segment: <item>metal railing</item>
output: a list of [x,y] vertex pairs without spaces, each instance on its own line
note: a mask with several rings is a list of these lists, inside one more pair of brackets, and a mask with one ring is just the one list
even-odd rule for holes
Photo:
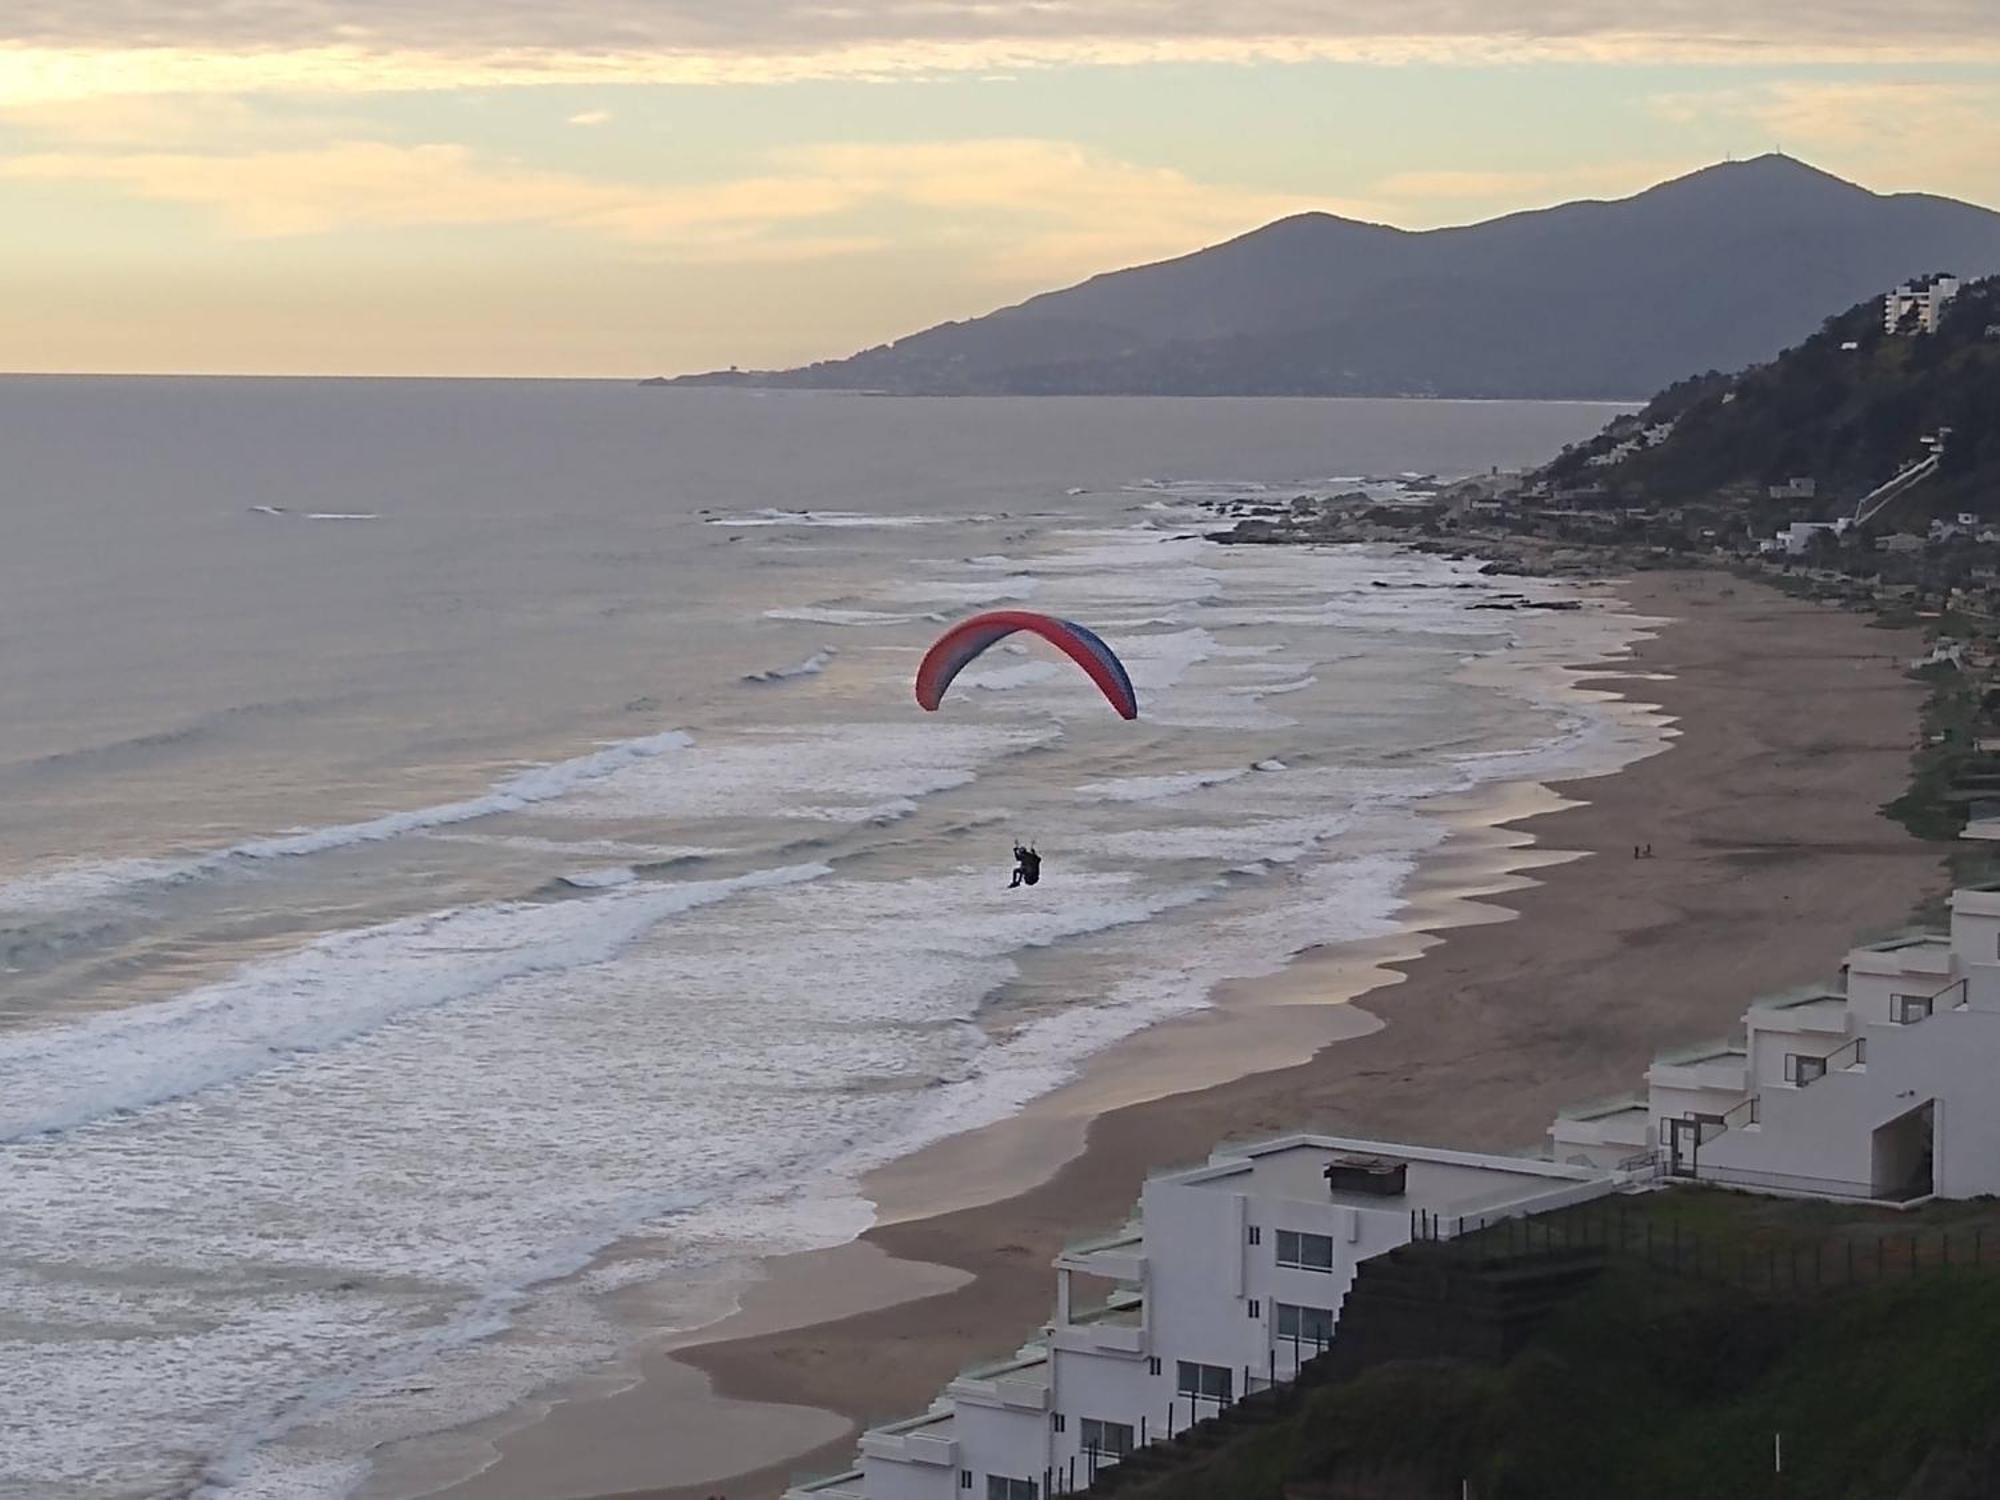
[[1832,1074],[1865,1065],[1867,1037],[1863,1035],[1854,1038],[1822,1059],[1823,1068],[1819,1073],[1810,1075],[1801,1072],[1797,1081],[1800,1088],[1808,1087]]
[[1678,1220],[1623,1205],[1587,1211],[1502,1221],[1479,1233],[1422,1244],[1420,1254],[1463,1262],[1469,1268],[1506,1266],[1585,1254],[1638,1263],[1671,1275],[1715,1281],[1762,1293],[1788,1295],[1912,1278],[1951,1270],[2000,1269],[2000,1225],[1981,1223],[1923,1226],[1908,1229],[1835,1226],[1818,1235],[1774,1243],[1767,1232],[1751,1224],[1698,1231],[1685,1228]]

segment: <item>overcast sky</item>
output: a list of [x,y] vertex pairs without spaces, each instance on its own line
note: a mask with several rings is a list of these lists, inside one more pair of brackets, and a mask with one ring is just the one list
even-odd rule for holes
[[1880,191],[1928,190],[2000,206],[2000,0],[1656,0],[1639,7],[1585,0],[341,0],[15,0],[0,9],[0,262],[11,310],[0,326],[0,369],[617,375],[828,357],[1122,265],[1188,251],[1308,207],[1421,228],[1587,196],[1618,196],[1714,161],[1779,148]]

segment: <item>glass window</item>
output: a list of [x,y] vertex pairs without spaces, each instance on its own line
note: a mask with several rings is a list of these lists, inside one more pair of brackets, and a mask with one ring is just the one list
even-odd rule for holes
[[1280,1230],[1276,1234],[1276,1261],[1279,1266],[1321,1271],[1331,1271],[1333,1262],[1333,1244],[1331,1236]]
[[992,1475],[987,1476],[987,1500],[1037,1500],[1038,1488],[1034,1480]]
[[1274,1304],[1276,1334],[1278,1338],[1323,1346],[1331,1342],[1334,1317],[1332,1309],[1279,1302]]
[[1121,1458],[1130,1454],[1134,1447],[1135,1429],[1129,1424],[1085,1418],[1081,1421],[1081,1441],[1084,1452]]
[[1177,1391],[1179,1395],[1226,1403],[1233,1399],[1233,1370],[1228,1367],[1208,1365],[1190,1361],[1178,1361]]

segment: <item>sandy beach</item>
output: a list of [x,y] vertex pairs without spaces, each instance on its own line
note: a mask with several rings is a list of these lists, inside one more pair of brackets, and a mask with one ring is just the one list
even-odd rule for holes
[[1053,1295],[1049,1259],[1064,1240],[1122,1222],[1149,1170],[1202,1158],[1216,1142],[1301,1128],[1486,1149],[1534,1150],[1559,1106],[1634,1088],[1655,1050],[1729,1031],[1752,995],[1827,975],[1856,938],[1898,926],[1944,880],[1938,847],[1917,843],[1876,810],[1902,789],[1922,690],[1901,671],[1914,638],[1705,571],[1650,575],[1616,587],[1633,611],[1673,621],[1592,685],[1653,706],[1676,726],[1668,749],[1614,774],[1548,787],[1514,784],[1443,809],[1456,831],[1411,890],[1407,929],[1394,938],[1300,958],[1278,979],[1219,996],[1215,1009],[1134,1039],[1079,1081],[1006,1125],[949,1141],[879,1172],[867,1185],[881,1219],[859,1245],[771,1264],[735,1316],[657,1351],[617,1391],[561,1402],[491,1435],[500,1460],[444,1493],[454,1500],[563,1500],[613,1494],[657,1500],[774,1496],[797,1472],[838,1469],[850,1458],[856,1425],[920,1411],[959,1368],[1032,1338]]

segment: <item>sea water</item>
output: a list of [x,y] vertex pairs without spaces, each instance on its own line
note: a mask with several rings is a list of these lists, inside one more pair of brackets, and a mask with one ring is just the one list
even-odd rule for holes
[[[1416,861],[1444,835],[1423,799],[1499,777],[1553,774],[1586,761],[1611,722],[1545,668],[1602,647],[1593,618],[1477,609],[1503,592],[1556,592],[1400,550],[1217,547],[1205,500],[1321,493],[1534,461],[1603,422],[1603,408],[1500,403],[885,400],[542,383],[0,380],[0,1105],[0,1495],[45,1500],[181,1495],[338,1498],[364,1483],[371,1449],[483,1416],[622,1352],[603,1295],[638,1277],[701,1283],[757,1256],[844,1241],[870,1220],[855,1183],[870,1166],[1021,1108],[1111,1044],[1305,948],[1388,931]],[[955,617],[1016,603],[1089,623],[1125,657],[1143,713],[1122,723],[1064,658],[1017,638],[968,667],[936,716],[917,710],[909,682],[924,646]],[[1015,839],[1042,850],[1042,884],[1006,889]]]

